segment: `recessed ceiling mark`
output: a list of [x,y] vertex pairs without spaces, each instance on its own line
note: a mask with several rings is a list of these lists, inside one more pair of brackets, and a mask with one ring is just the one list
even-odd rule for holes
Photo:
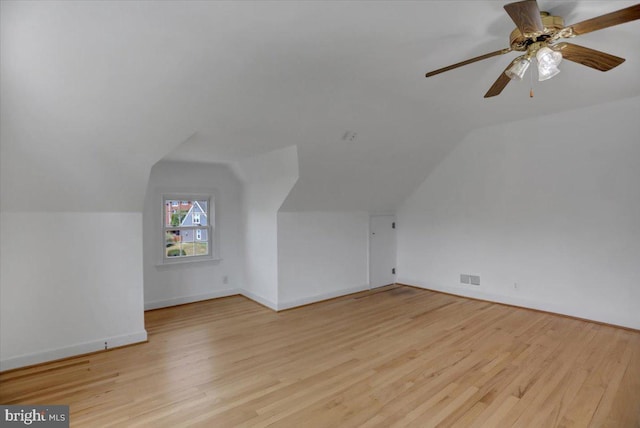
[[346,131],[343,136],[342,139],[344,141],[353,141],[356,139],[357,135],[357,133],[352,131]]

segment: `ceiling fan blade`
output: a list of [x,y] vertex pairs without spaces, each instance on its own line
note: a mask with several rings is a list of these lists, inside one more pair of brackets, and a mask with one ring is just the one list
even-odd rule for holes
[[519,57],[510,63],[500,75],[484,96],[484,98],[487,98],[499,95],[511,80],[505,73],[514,63],[514,62],[522,57]]
[[430,77],[453,69],[469,64],[482,60],[496,56],[505,54],[511,51],[511,48],[506,48],[501,50],[493,52],[476,57],[442,68],[426,73],[425,77]]
[[635,20],[640,19],[640,4],[636,4],[636,5],[590,19],[566,27],[572,29],[574,35],[579,35],[610,27]]
[[526,0],[508,4],[503,7],[505,9],[522,34],[539,32],[544,30],[539,8],[535,0]]
[[563,42],[550,47],[554,50],[561,52],[563,58],[601,71],[607,71],[619,65],[625,61],[625,59],[593,49],[569,43]]

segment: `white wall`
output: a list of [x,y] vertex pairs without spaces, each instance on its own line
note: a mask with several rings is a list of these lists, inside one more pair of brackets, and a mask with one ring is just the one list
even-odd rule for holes
[[[640,145],[637,140],[640,133],[640,98],[636,98],[546,117],[478,130],[467,136],[402,206],[398,214],[399,282],[470,296],[546,310],[640,329]],[[481,275],[481,287],[459,284],[459,274]]]
[[295,145],[241,161],[233,167],[244,182],[243,205],[243,216],[245,236],[245,279],[243,294],[273,309],[278,309],[278,235],[277,212],[298,178],[298,165],[297,150]]
[[7,369],[104,349],[106,340],[108,348],[147,340],[143,316],[142,269],[142,217],[140,213],[70,212],[2,212],[0,219],[0,371]]
[[[244,281],[244,257],[243,250],[244,238],[242,218],[242,184],[231,169],[225,165],[165,161],[157,163],[151,170],[144,206],[144,284],[145,309],[150,309],[197,301],[228,295],[237,294]],[[161,264],[164,239],[162,231],[162,195],[169,193],[198,193],[213,194],[214,198],[216,223],[219,261],[207,261],[166,265]]]
[[369,215],[365,212],[279,212],[278,217],[278,277],[279,283],[278,308],[283,309],[368,289],[368,247]]

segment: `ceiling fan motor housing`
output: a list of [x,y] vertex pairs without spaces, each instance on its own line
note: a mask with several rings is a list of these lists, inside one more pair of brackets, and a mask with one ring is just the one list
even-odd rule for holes
[[564,21],[562,17],[550,15],[548,12],[541,11],[540,13],[544,29],[543,31],[532,33],[526,33],[524,34],[517,28],[512,31],[510,35],[510,45],[512,50],[519,51],[527,51],[530,45],[535,43],[544,42],[554,38],[560,30],[564,29]]

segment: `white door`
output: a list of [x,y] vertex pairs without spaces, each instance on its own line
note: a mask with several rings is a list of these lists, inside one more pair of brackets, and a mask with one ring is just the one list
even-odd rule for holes
[[370,261],[369,265],[370,281],[370,288],[374,288],[395,283],[396,276],[395,272],[396,266],[396,239],[395,216],[388,215],[380,216],[370,216]]

